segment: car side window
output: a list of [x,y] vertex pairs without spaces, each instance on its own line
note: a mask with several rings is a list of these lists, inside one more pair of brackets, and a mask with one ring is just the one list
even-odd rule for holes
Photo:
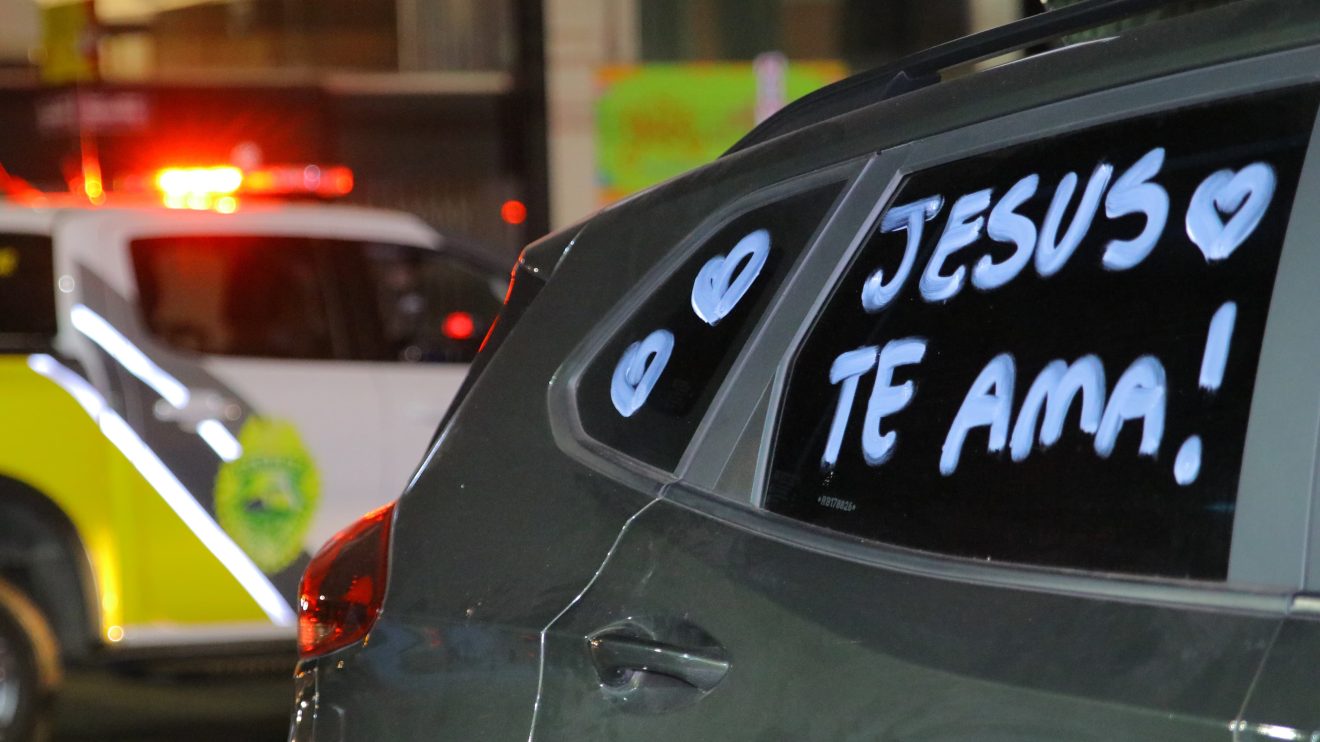
[[47,349],[56,332],[55,291],[51,237],[44,235],[9,233],[0,233],[0,347],[9,350]]
[[902,183],[796,352],[781,403],[764,505],[767,509],[812,524],[894,545],[974,559],[1143,575],[1223,581],[1226,577],[1248,414],[1274,279],[1317,103],[1314,90],[1294,90],[1166,112],[1044,139],[912,173]]
[[719,386],[775,291],[823,221],[844,186],[840,181],[812,188],[752,209],[731,219],[711,235],[663,282],[593,360],[582,375],[576,395],[582,426],[593,439],[640,460],[665,469],[674,469]]
[[141,310],[152,335],[176,349],[211,354],[284,359],[331,359],[337,357],[327,305],[324,249],[326,240],[299,237],[186,235],[133,240],[131,250],[137,276]]
[[492,275],[455,257],[424,248],[378,243],[363,243],[362,252],[374,296],[379,333],[374,358],[387,361],[468,363],[473,359],[501,306],[508,277]]

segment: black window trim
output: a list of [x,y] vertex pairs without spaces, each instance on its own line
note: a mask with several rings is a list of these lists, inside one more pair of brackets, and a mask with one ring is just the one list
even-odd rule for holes
[[[767,322],[802,266],[805,256],[810,254],[849,197],[870,157],[858,157],[786,178],[733,199],[719,207],[660,259],[610,312],[606,320],[598,324],[566,358],[547,391],[552,432],[559,448],[581,463],[622,481],[637,481],[637,476],[653,483],[666,484],[676,480],[678,474],[687,469],[712,422],[714,415],[730,392],[730,381],[738,377],[747,357],[747,349],[757,344]],[[724,378],[718,381],[718,389],[673,472],[640,460],[591,437],[581,423],[576,392],[583,375],[611,339],[642,309],[652,293],[723,227],[747,212],[806,191],[836,182],[843,188],[770,299],[764,316],[760,318]],[[592,230],[589,223],[583,232]]]
[[[877,197],[871,214],[854,225],[854,236],[845,245],[818,238],[789,281],[824,264],[833,268],[828,280],[775,305],[725,383],[756,388],[743,407],[716,407],[731,434],[702,442],[706,462],[688,462],[708,476],[668,487],[663,497],[739,527],[813,551],[898,571],[1016,588],[1279,614],[1289,609],[1290,597],[1300,590],[1320,590],[1320,484],[1315,472],[1320,450],[1316,424],[1295,446],[1297,459],[1282,468],[1265,461],[1278,437],[1262,410],[1284,394],[1268,387],[1283,378],[1280,359],[1299,333],[1300,315],[1285,323],[1279,308],[1285,304],[1320,311],[1320,297],[1287,285],[1288,279],[1313,286],[1320,281],[1320,250],[1310,262],[1300,260],[1320,236],[1320,224],[1307,225],[1305,218],[1290,219],[1264,340],[1250,414],[1228,580],[1220,584],[971,560],[870,541],[790,519],[762,509],[778,412],[794,357],[841,275],[861,247],[870,224],[908,174],[1044,137],[1148,114],[1317,82],[1313,72],[1320,63],[1320,45],[1212,66],[1098,92],[920,138],[882,152],[858,180],[848,198],[870,190]],[[768,385],[770,393],[756,470],[743,493],[716,492],[717,481]],[[1320,197],[1320,120],[1318,116],[1298,187],[1297,208]],[[1308,381],[1297,381],[1309,401],[1320,399],[1320,342],[1304,349],[1316,367]],[[771,375],[756,370],[756,356],[776,358]],[[756,345],[778,334],[789,334],[789,343],[766,348]],[[1320,420],[1320,411],[1298,404],[1301,420]],[[1259,578],[1270,574],[1275,585]]]

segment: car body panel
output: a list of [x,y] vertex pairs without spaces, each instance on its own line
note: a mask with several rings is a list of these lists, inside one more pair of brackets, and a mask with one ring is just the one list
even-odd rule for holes
[[[681,505],[661,502],[635,521],[590,592],[548,632],[545,682],[535,739],[842,739],[1229,740],[1240,706],[1279,622],[1278,616],[1215,612],[1198,607],[1155,605],[998,587],[877,568],[821,554],[708,518]],[[707,694],[696,693],[648,713],[645,707],[667,689],[646,677],[627,690],[603,688],[584,637],[625,621],[650,634],[658,621],[677,618],[698,627],[721,643],[731,663],[727,676]]]
[[1264,742],[1268,740],[1310,740],[1320,733],[1320,716],[1317,712],[1317,690],[1314,680],[1316,664],[1320,659],[1320,623],[1317,619],[1317,606],[1314,597],[1301,596],[1292,604],[1292,613],[1281,627],[1255,683],[1238,724],[1238,739],[1244,742]]
[[[381,618],[366,642],[301,664],[299,698],[329,721],[326,728],[295,727],[295,740],[433,737],[567,739],[631,737],[685,739],[1233,739],[1242,707],[1302,579],[1313,484],[1317,405],[1286,402],[1320,393],[1320,380],[1305,372],[1280,385],[1298,329],[1291,321],[1268,320],[1238,497],[1245,531],[1233,548],[1227,586],[979,563],[884,546],[794,522],[760,509],[774,424],[792,353],[872,221],[908,172],[1029,140],[1182,105],[1314,82],[1320,65],[1320,5],[1272,0],[1245,0],[865,105],[855,101],[826,120],[755,145],[608,208],[590,220],[439,438],[398,509],[391,578]],[[574,418],[582,369],[707,234],[744,201],[834,168],[847,173],[846,192],[764,312],[676,467],[651,465],[593,439]],[[706,670],[728,663],[724,678],[701,693],[642,673],[620,683],[600,666],[599,641],[617,636],[656,643],[661,654],[694,640],[692,656]],[[1290,230],[1274,299],[1289,315],[1315,307],[1303,286],[1319,277],[1299,255],[1310,246]],[[1314,193],[1315,168],[1308,163],[1297,203]],[[1259,716],[1262,724],[1307,721],[1272,710]],[[1276,436],[1265,413],[1283,416]]]
[[[562,290],[568,283],[546,287],[461,402],[460,411],[441,434],[398,506],[391,538],[391,563],[413,562],[433,565],[437,581],[396,582],[367,641],[303,665],[319,696],[335,701],[316,710],[317,736],[323,739],[327,722],[347,736],[429,737],[437,727],[457,737],[525,736],[530,728],[540,674],[540,633],[584,587],[605,557],[622,525],[657,494],[660,483],[635,475],[619,483],[558,454],[550,433],[543,393],[564,350],[562,333],[548,331],[563,322],[585,329],[597,308],[594,294]],[[608,249],[583,233],[572,249]],[[573,482],[570,487],[547,489],[550,482]],[[347,686],[361,690],[350,695],[339,691]],[[508,466],[488,466],[492,456]]]
[[[1013,576],[972,566],[945,573],[952,583],[877,571],[867,580],[850,562],[812,561],[819,555],[799,526],[765,527],[751,514],[723,525],[662,503],[636,519],[589,591],[547,633],[546,677],[535,736],[546,739],[703,737],[736,729],[735,738],[1103,738],[1230,739],[1243,699],[1280,623],[1286,596],[1216,590],[1168,602],[1176,587],[1133,581],[1125,592],[1122,580],[1061,576],[1052,586],[1023,574],[1021,591],[969,593]],[[1317,56],[1312,50],[1233,65],[1121,89],[889,150],[890,171],[875,165],[855,195],[870,190],[882,205],[901,174],[1010,144],[1138,113],[1206,99],[1199,91],[1229,97],[1235,81],[1240,92],[1307,80]],[[1307,526],[1295,511],[1309,502],[1309,487],[1295,485],[1312,469],[1315,436],[1278,440],[1256,421],[1243,478],[1240,508],[1272,537],[1268,543],[1240,535],[1229,581],[1287,590],[1300,584],[1295,560]],[[820,305],[814,294],[786,302],[749,353],[745,374],[729,383],[744,390],[710,438],[699,440],[684,478],[701,478],[733,500],[755,505],[764,471],[749,466],[739,480],[722,478],[740,446],[760,458],[771,437],[755,426],[775,404],[766,393],[769,363],[781,366],[773,388],[782,384],[794,338]],[[687,622],[721,642],[731,661],[727,684],[684,701],[673,701],[673,688],[609,689],[591,661],[588,638],[622,625],[664,643],[662,629],[674,621]],[[1296,367],[1275,357],[1297,346],[1281,336],[1274,313],[1258,391],[1268,414],[1253,406],[1253,420],[1284,418],[1303,428],[1317,413],[1314,404],[1280,410],[1287,401],[1316,394],[1316,379],[1293,374],[1286,390],[1272,388],[1272,376]],[[1274,310],[1296,317],[1314,309],[1314,297],[1295,289],[1275,294]],[[857,241],[844,236],[834,247],[820,240],[822,270],[845,264]],[[1306,239],[1288,235],[1285,268],[1301,265]],[[678,484],[666,491],[689,505],[703,500]],[[824,718],[810,711],[826,706],[846,709]],[[794,549],[778,541],[786,532],[804,548]],[[851,647],[831,657],[831,642]],[[749,669],[739,670],[738,656],[748,657]],[[907,644],[894,636],[923,634]],[[1298,204],[1308,203],[1310,190],[1298,194]],[[1009,615],[998,634],[996,618]],[[922,597],[925,588],[943,597]]]

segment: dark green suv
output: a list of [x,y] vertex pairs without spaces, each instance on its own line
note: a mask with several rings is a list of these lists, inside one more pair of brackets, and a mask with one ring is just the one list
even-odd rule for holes
[[[1320,166],[1314,158],[1320,87],[1320,3],[1241,0],[1119,31],[1116,22],[1159,3],[1103,0],[1069,6],[854,77],[790,106],[713,164],[629,200],[528,248],[466,392],[398,505],[367,517],[327,545],[304,577],[295,740],[1144,740],[1320,740],[1320,513],[1316,515],[1320,374]],[[941,82],[939,73],[989,55],[1099,28],[1098,39]]]

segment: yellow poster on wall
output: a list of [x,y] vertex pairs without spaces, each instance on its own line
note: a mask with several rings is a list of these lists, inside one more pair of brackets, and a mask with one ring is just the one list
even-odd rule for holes
[[98,78],[97,47],[97,29],[93,0],[72,0],[74,1],[42,5],[41,12],[43,35],[43,50],[41,73],[44,82],[54,84],[94,81]]
[[[598,92],[596,107],[596,159],[599,194],[604,204],[711,161],[754,127],[760,114],[764,116],[767,98],[782,105],[847,75],[843,63],[831,61],[782,61],[782,67],[759,60],[755,63],[699,63],[608,66],[597,72]],[[779,89],[766,90],[768,84]]]

